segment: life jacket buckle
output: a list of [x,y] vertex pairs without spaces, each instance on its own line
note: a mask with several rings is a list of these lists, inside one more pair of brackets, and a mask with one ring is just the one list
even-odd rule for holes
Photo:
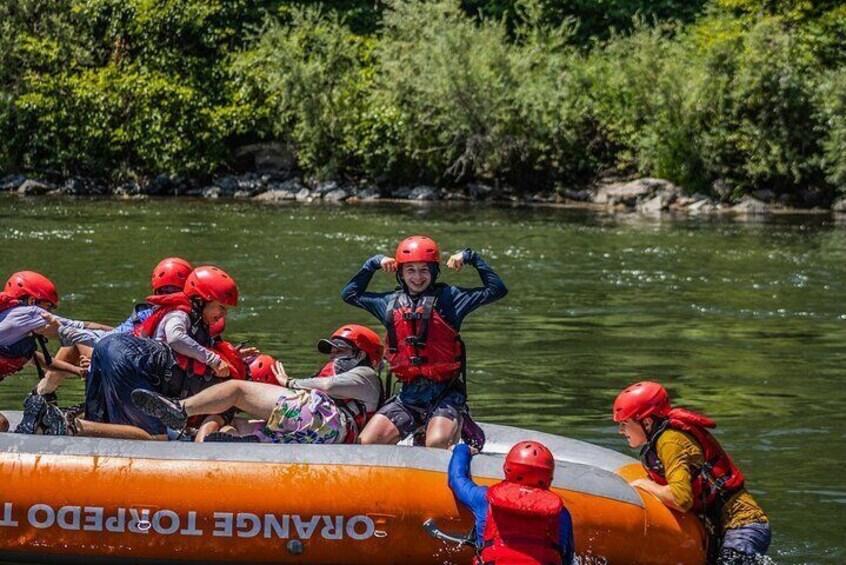
[[405,343],[408,345],[419,348],[424,348],[426,344],[424,340],[423,342],[418,336],[407,336],[405,339]]
[[403,319],[406,320],[418,320],[422,318],[422,313],[416,312],[403,312]]
[[416,357],[411,357],[409,358],[409,362],[411,366],[420,366],[426,363],[426,358],[422,356],[414,356]]

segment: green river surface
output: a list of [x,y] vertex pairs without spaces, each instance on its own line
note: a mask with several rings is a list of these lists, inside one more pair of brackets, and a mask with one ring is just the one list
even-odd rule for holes
[[[160,258],[175,255],[223,267],[238,280],[242,302],[230,315],[227,335],[233,343],[245,339],[283,360],[290,375],[306,374],[321,364],[313,342],[345,321],[377,325],[364,311],[345,305],[338,296],[343,286],[370,255],[392,252],[400,238],[420,232],[434,237],[444,250],[476,249],[504,279],[511,293],[501,302],[478,310],[466,320],[462,332],[468,345],[470,404],[480,420],[571,436],[633,455],[609,417],[612,402],[620,388],[646,377],[664,382],[676,402],[705,412],[719,422],[718,437],[746,474],[748,486],[770,516],[774,533],[771,555],[777,563],[846,563],[846,396],[843,373],[846,362],[846,225],[825,216],[800,216],[744,221],[722,218],[646,218],[578,209],[504,208],[473,204],[282,205],[173,199],[129,201],[1,197],[0,204],[1,275],[28,268],[46,273],[60,286],[62,316],[117,324],[148,294],[150,270]],[[17,409],[37,377],[30,369],[0,385],[0,409]],[[479,286],[474,269],[445,272],[441,280],[460,286]],[[69,380],[59,392],[63,405],[82,400],[83,382]],[[393,288],[394,276],[377,272],[371,290]]]

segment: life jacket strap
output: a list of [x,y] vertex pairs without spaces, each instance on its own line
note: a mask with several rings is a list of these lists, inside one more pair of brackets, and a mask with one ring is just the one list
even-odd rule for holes
[[396,308],[397,301],[400,296],[400,290],[391,295],[386,308],[386,346],[389,353],[396,353],[397,347],[396,331],[394,321],[394,311]]
[[416,348],[425,348],[426,344],[424,339],[422,339],[418,336],[408,336],[404,339],[406,344]]
[[429,325],[433,312],[436,301],[436,296],[427,296],[422,299],[421,310],[421,316],[417,334],[417,341],[423,345],[419,347],[424,347],[427,340]]

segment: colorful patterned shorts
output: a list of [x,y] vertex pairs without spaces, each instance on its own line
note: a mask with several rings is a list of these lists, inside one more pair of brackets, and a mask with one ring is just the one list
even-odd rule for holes
[[342,443],[346,433],[344,419],[334,401],[322,391],[310,390],[290,390],[278,399],[276,406],[267,422],[257,424],[254,432],[263,442],[305,444],[329,444]]

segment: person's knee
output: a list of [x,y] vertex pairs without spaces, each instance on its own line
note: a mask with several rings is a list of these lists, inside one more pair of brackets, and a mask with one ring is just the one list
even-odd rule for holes
[[8,432],[9,430],[10,425],[8,419],[2,414],[0,414],[0,432]]
[[392,444],[398,442],[400,433],[398,428],[387,418],[381,415],[376,415],[365,427],[358,438],[358,442],[365,445],[372,444]]
[[74,345],[69,346],[61,347],[56,354],[55,357],[60,360],[68,362],[74,364],[79,360],[79,349]]
[[447,449],[456,442],[454,438],[454,434],[434,433],[431,434],[427,433],[425,443],[426,447],[434,448]]
[[426,436],[426,447],[447,449],[451,445],[457,442],[458,421],[445,418],[433,418],[427,427]]

